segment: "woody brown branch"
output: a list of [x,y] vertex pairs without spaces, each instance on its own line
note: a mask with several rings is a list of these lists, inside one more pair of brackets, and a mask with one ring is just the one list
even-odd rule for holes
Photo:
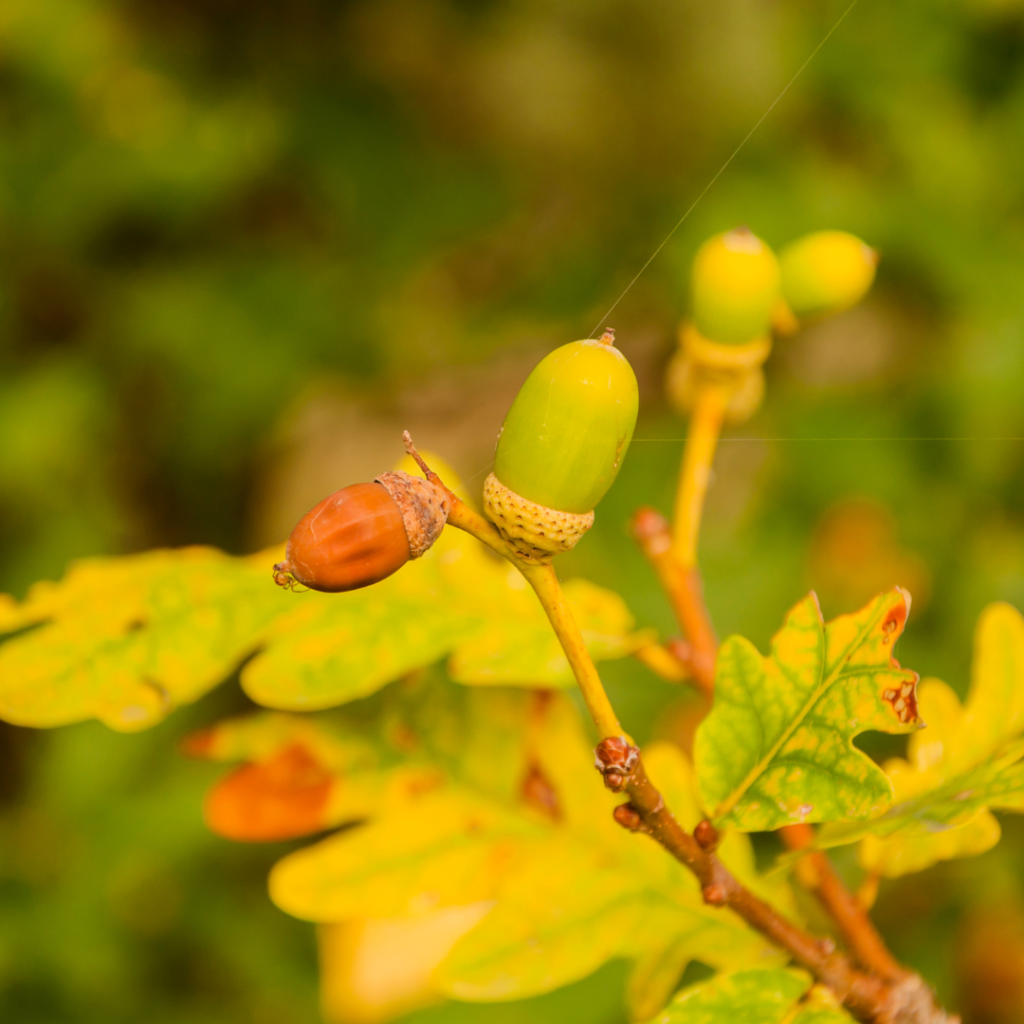
[[[886,980],[896,980],[907,973],[893,957],[864,909],[856,898],[845,886],[826,855],[820,851],[808,850],[798,870],[802,882],[814,895],[834,920],[849,952],[859,964]],[[814,841],[814,831],[809,825],[801,823],[784,827],[780,831],[782,839],[791,850],[806,850]]]
[[896,977],[884,978],[857,967],[849,958],[836,951],[832,941],[817,939],[802,931],[741,884],[714,854],[717,836],[710,823],[702,823],[694,836],[681,827],[646,774],[639,750],[619,737],[607,737],[597,746],[596,761],[608,788],[626,794],[630,801],[616,809],[615,819],[626,828],[648,834],[691,871],[700,883],[705,903],[731,909],[813,975],[817,981],[829,987],[857,1019],[868,1024],[958,1024],[958,1018],[949,1016],[936,1004],[930,990],[918,976],[901,969]]
[[[730,908],[828,986],[865,1024],[959,1024],[958,1018],[948,1017],[934,1002],[930,992],[918,976],[909,974],[892,983],[859,971],[837,953],[829,940],[816,940],[796,927],[743,887],[713,853],[718,838],[709,823],[703,823],[692,837],[677,822],[646,775],[638,749],[614,731],[608,733],[597,749],[597,763],[608,788],[627,794],[630,802],[617,808],[614,816],[624,827],[649,834],[696,875],[707,903]],[[407,432],[404,436],[406,447],[429,479],[444,489],[450,500],[449,524],[465,530],[523,569],[492,525],[464,505],[421,460]],[[576,628],[570,638],[553,604],[563,604],[554,574],[549,576],[554,589],[533,585],[563,646],[580,657],[570,660],[582,688],[584,683],[576,661],[589,659]]]
[[[691,672],[709,698],[713,695],[715,662],[718,644],[702,595],[699,571],[695,566],[685,571],[673,558],[668,524],[657,511],[642,507],[633,517],[632,530],[643,551],[656,570],[681,626],[691,640]],[[846,889],[823,852],[808,854],[815,880],[810,889],[834,920],[847,947],[860,964],[884,979],[892,980],[907,974],[889,952],[864,909]],[[790,848],[797,849],[809,845],[814,836],[808,825],[782,829],[784,841],[800,843]]]
[[[685,567],[676,560],[669,524],[656,510],[644,507],[635,512],[631,525],[633,536],[654,568],[671,603],[678,622],[690,640],[693,676],[711,701],[714,693],[714,671],[718,642],[704,600],[699,568],[694,564]],[[816,852],[808,854],[809,862],[804,874],[813,879],[810,889],[834,921],[848,949],[860,964],[884,979],[893,980],[907,973],[891,955],[864,909],[842,883],[825,854]],[[794,849],[804,848],[813,840],[813,833],[808,825],[783,828],[783,838]]]

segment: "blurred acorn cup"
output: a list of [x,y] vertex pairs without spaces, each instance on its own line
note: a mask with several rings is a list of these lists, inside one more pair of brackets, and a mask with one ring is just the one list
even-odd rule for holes
[[509,545],[526,561],[543,562],[573,547],[594,522],[594,508],[615,480],[631,440],[638,412],[638,388],[631,366],[614,344],[614,333],[608,330],[600,340],[575,341],[553,351],[534,368],[510,408],[498,439],[494,469],[484,486],[484,511]]
[[682,415],[692,412],[697,396],[702,389],[710,386],[723,387],[728,393],[723,419],[729,423],[740,423],[749,419],[760,406],[765,392],[765,381],[762,367],[771,350],[771,339],[766,335],[743,345],[723,345],[704,338],[691,323],[685,323],[680,327],[678,348],[670,361],[666,375],[666,392],[672,406]]

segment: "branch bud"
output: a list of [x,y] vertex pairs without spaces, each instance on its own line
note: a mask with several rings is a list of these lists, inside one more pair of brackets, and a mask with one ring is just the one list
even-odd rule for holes
[[633,832],[646,831],[646,828],[638,811],[629,803],[617,805],[613,812],[613,816],[617,823],[629,830]]
[[595,751],[595,767],[602,774],[606,788],[616,792],[621,791],[628,783],[639,761],[639,750],[630,744],[622,737],[606,737],[598,745]]

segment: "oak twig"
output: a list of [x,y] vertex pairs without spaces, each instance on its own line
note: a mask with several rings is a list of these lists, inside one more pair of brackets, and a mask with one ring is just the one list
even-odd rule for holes
[[710,479],[715,451],[730,393],[725,385],[708,383],[698,389],[691,414],[689,430],[680,471],[672,529],[672,555],[675,562],[683,569],[695,567],[697,560],[697,545],[705,498]]
[[[851,955],[860,964],[886,980],[895,980],[907,974],[888,950],[861,903],[848,891],[826,855],[822,851],[808,850],[798,867],[798,878],[816,897],[835,922]],[[809,825],[802,823],[783,827],[780,831],[783,840],[791,850],[806,850],[814,841],[814,831]]]
[[936,1004],[932,992],[919,976],[902,969],[888,979],[861,969],[837,950],[829,939],[815,939],[791,923],[758,897],[744,887],[716,856],[717,833],[708,821],[700,823],[692,836],[681,827],[646,774],[639,750],[619,738],[611,737],[602,741],[597,747],[597,765],[610,789],[627,794],[629,802],[616,809],[615,819],[626,828],[650,835],[694,874],[700,884],[706,904],[728,908],[786,952],[821,983],[828,986],[857,1019],[872,1024],[958,1024],[958,1018],[949,1016]]
[[554,569],[550,562],[534,563],[525,561],[504,540],[494,525],[459,499],[427,465],[416,450],[408,430],[402,434],[406,448],[431,482],[443,488],[448,498],[447,523],[469,533],[515,565],[534,589],[570,664],[589,712],[602,736],[621,735],[623,731],[587,649],[580,630],[565,601]]
[[596,764],[608,788],[625,794],[630,802],[615,809],[615,818],[622,826],[650,835],[696,876],[708,905],[728,907],[788,954],[822,983],[828,986],[858,1019],[869,1024],[959,1024],[936,1006],[929,989],[918,976],[905,972],[892,982],[859,969],[828,940],[818,940],[802,931],[743,886],[716,857],[717,834],[710,822],[702,822],[691,836],[679,824],[648,777],[639,750],[624,734],[550,563],[530,564],[517,556],[490,522],[464,504],[422,461],[408,433],[403,434],[407,449],[430,480],[444,489],[448,498],[448,524],[468,532],[514,564],[532,585],[563,648],[602,739],[596,750]]
[[689,642],[689,663],[694,681],[710,700],[714,687],[714,667],[718,643],[704,603],[702,586],[699,573],[695,565],[684,567],[675,559],[668,523],[661,514],[652,508],[644,507],[635,513],[631,522],[632,534],[655,570],[672,606],[677,619]]

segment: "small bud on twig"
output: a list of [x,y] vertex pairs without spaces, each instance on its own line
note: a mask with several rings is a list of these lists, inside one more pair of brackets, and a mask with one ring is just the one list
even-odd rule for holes
[[696,841],[705,851],[712,852],[717,848],[720,838],[716,828],[709,820],[703,819],[694,829],[694,837]]
[[712,906],[721,906],[725,904],[727,897],[725,887],[718,883],[713,883],[704,887],[702,891],[703,898],[706,903]]
[[633,832],[649,832],[642,819],[640,814],[632,804],[626,803],[617,806],[613,812],[613,816],[617,823],[629,830]]
[[627,742],[625,738],[612,736],[604,738],[598,745],[595,752],[595,766],[602,775],[606,787],[617,793],[626,787],[639,760],[639,750]]

